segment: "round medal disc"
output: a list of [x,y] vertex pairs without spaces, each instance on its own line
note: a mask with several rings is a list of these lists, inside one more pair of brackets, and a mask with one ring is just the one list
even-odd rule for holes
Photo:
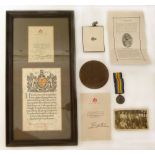
[[125,100],[124,96],[120,95],[118,95],[116,99],[116,101],[118,104],[122,104],[126,101]]
[[80,79],[81,81],[86,87],[94,89],[100,88],[106,84],[108,80],[109,76],[109,73],[107,67],[102,63],[98,61],[92,60],[87,62],[81,67],[80,72]]

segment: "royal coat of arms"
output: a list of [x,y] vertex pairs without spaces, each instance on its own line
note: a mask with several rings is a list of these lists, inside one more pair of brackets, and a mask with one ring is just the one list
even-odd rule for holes
[[52,75],[54,74],[48,72],[48,74],[46,71],[46,75],[43,70],[40,70],[40,74],[38,75],[34,75],[33,73],[29,73],[31,74],[27,76],[27,84],[28,92],[54,92],[56,91],[57,83],[57,79],[56,75]]

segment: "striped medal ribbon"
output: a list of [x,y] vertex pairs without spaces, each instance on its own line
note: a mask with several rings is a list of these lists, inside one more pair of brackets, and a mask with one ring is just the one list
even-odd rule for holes
[[113,73],[113,77],[115,90],[115,94],[119,94],[116,99],[116,102],[120,104],[123,104],[125,101],[124,95],[123,97],[121,94],[124,94],[124,80],[122,76],[122,73],[120,72],[115,72],[117,73]]

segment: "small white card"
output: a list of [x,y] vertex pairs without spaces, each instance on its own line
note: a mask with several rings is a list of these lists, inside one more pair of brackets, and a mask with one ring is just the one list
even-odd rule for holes
[[84,26],[83,29],[83,48],[84,52],[103,52],[104,50],[104,30],[103,26]]
[[81,106],[80,104],[81,114],[81,139],[84,140],[107,140],[111,139],[111,130],[110,105],[110,94],[108,93],[83,93],[85,94],[81,94],[80,98]]

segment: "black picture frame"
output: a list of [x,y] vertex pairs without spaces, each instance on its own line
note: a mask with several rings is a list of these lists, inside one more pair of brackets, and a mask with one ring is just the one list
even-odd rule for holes
[[[76,96],[75,75],[75,42],[74,21],[74,12],[72,11],[7,11],[6,14],[6,146],[12,147],[13,146],[36,146],[57,145],[77,145],[78,143],[77,121],[77,105]],[[19,18],[39,18],[37,17],[46,18],[56,18],[54,17],[61,18],[68,18],[69,28],[69,39],[70,61],[70,84],[71,108],[70,106],[71,112],[71,134],[70,138],[66,139],[49,139],[23,140],[15,140],[14,138],[13,125],[14,127],[13,116],[13,110],[14,106],[13,97],[14,99],[13,92],[13,73],[14,75],[13,68],[14,63],[13,56],[13,42],[14,34],[13,27],[14,19]]]

